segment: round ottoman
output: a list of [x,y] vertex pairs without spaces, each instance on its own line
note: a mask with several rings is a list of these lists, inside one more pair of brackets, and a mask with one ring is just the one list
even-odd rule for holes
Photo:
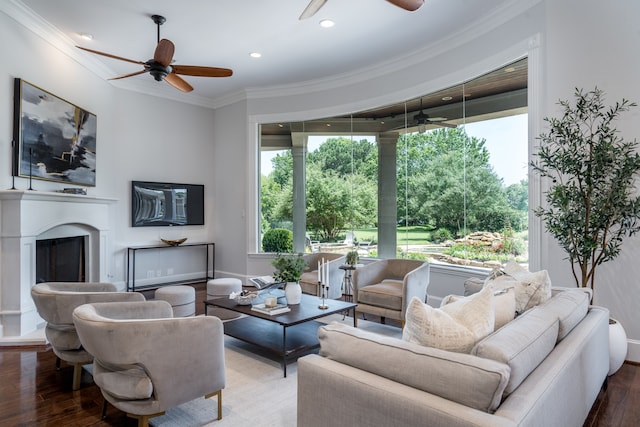
[[190,317],[195,316],[195,289],[190,286],[163,286],[165,287],[158,288],[155,293],[155,299],[159,300],[163,300],[169,303],[172,307],[174,317]]
[[[207,282],[207,299],[224,298],[229,298],[229,295],[233,292],[237,293],[242,291],[242,283],[240,279],[234,278],[219,278],[217,279],[212,279]],[[214,315],[222,320],[226,320],[239,317],[242,314],[221,308],[208,306],[208,310],[206,314]]]

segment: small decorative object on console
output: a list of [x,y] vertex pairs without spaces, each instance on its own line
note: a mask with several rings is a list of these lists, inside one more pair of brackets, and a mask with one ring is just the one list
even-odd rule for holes
[[65,188],[61,190],[56,190],[56,192],[69,194],[73,194],[86,195],[87,193],[86,188]]
[[174,240],[169,240],[161,238],[161,241],[171,246],[177,246],[183,243],[187,240],[187,238],[183,238]]

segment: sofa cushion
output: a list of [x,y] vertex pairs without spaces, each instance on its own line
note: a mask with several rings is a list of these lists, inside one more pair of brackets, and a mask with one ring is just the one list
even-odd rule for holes
[[437,309],[423,303],[416,297],[411,300],[407,309],[405,326],[403,330],[403,340],[422,345],[458,352],[469,352],[473,347],[475,343],[493,331],[495,320],[492,289],[488,287],[472,297],[463,298]]
[[555,346],[558,334],[558,317],[552,310],[545,310],[540,307],[534,307],[476,344],[470,354],[505,363],[510,367],[511,371],[509,382],[505,390],[505,396],[516,389],[533,370],[545,359]]
[[402,292],[403,280],[386,279],[379,283],[366,286],[358,290],[358,303],[380,307],[398,311],[402,309]]
[[570,333],[573,329],[586,315],[588,310],[590,299],[590,294],[580,289],[571,289],[560,292],[548,301],[540,306],[540,308],[551,312],[558,317],[559,323],[559,330],[557,340],[559,342]]
[[110,394],[120,399],[127,400],[134,400],[147,399],[151,397],[153,393],[153,385],[143,368],[137,366],[119,370],[114,370],[108,369],[94,361],[94,381],[101,389],[108,390]]
[[361,330],[337,323],[319,327],[320,355],[339,362],[383,377],[482,411],[493,412],[498,406],[509,377],[509,369],[507,365],[492,360],[475,357],[467,354],[454,353],[414,344],[397,339]]

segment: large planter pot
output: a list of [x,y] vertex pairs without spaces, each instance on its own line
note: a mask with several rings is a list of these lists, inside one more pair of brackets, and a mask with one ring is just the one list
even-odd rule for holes
[[620,369],[625,360],[627,353],[627,348],[628,346],[626,333],[621,323],[613,319],[609,319],[609,343],[610,365],[608,375],[611,376]]
[[287,282],[285,289],[285,295],[287,302],[287,304],[291,305],[295,305],[300,303],[302,294],[302,288],[298,282]]

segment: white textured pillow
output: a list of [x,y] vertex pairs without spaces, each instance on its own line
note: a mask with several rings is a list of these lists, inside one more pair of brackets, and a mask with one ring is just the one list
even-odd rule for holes
[[504,275],[487,279],[485,286],[491,284],[495,290],[513,288],[515,292],[516,306],[516,313],[520,314],[527,310],[548,300],[551,296],[551,282],[547,271],[543,270],[536,272],[530,272],[515,262],[511,261],[504,266]]
[[405,326],[403,330],[403,340],[422,345],[451,351],[468,353],[472,349],[476,342],[493,332],[495,319],[493,303],[494,299],[492,289],[488,286],[472,298],[463,298],[437,309],[423,303],[419,298],[415,297],[411,300],[407,309]]
[[[514,319],[516,312],[515,290],[511,288],[505,288],[507,289],[494,290],[494,315],[495,319],[494,330],[498,329]],[[478,293],[465,297],[454,295],[449,295],[443,298],[440,307],[444,307],[446,305],[460,300],[464,298],[474,298]],[[493,287],[493,284],[488,284],[488,287]]]
[[497,330],[514,319],[516,312],[516,301],[514,289],[503,289],[505,290],[494,291],[494,305],[495,321],[494,330]]

